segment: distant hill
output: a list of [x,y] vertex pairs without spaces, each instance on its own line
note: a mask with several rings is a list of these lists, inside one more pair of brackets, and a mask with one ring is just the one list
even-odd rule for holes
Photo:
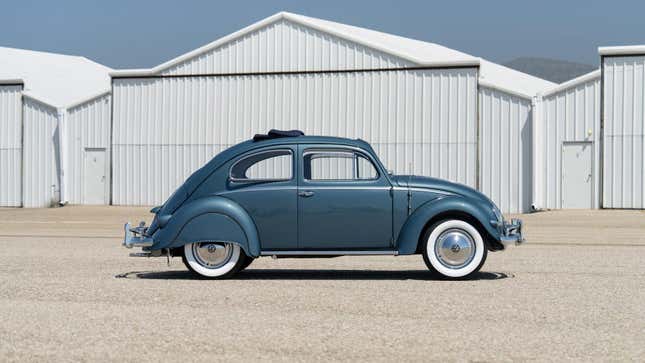
[[525,73],[557,83],[561,83],[592,71],[597,68],[591,65],[553,59],[533,57],[520,57],[503,64],[508,67]]

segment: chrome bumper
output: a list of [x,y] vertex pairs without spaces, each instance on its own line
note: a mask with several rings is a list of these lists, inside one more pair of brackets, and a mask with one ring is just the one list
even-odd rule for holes
[[144,235],[147,228],[144,222],[141,222],[138,227],[133,227],[128,223],[125,224],[124,229],[125,233],[124,237],[123,244],[126,248],[139,247],[149,247],[153,245],[153,239]]
[[510,222],[504,221],[503,223],[501,236],[500,241],[504,246],[505,249],[512,246],[523,244],[524,240],[522,233],[522,220],[514,218]]

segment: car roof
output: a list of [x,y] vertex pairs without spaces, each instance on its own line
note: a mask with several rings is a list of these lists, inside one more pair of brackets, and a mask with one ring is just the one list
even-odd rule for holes
[[360,139],[351,139],[338,137],[320,136],[294,136],[292,137],[277,137],[269,139],[257,140],[250,139],[232,146],[216,155],[207,163],[190,176],[186,183],[192,179],[202,181],[213,169],[218,168],[226,162],[240,155],[253,150],[271,146],[307,144],[318,144],[337,145],[361,148],[367,151],[376,157],[376,153],[372,148],[369,143]]
[[260,147],[281,145],[304,144],[329,144],[363,148],[370,150],[372,150],[371,146],[363,140],[359,139],[352,139],[339,137],[323,136],[295,136],[293,137],[279,137],[261,140],[255,140],[251,139],[236,145],[229,150],[239,153]]

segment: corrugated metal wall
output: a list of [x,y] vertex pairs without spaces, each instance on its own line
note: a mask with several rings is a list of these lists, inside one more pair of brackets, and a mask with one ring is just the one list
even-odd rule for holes
[[641,56],[615,56],[603,58],[603,68],[604,100],[603,111],[604,115],[603,186],[603,208],[645,208],[645,202],[645,91],[645,55]]
[[161,73],[166,75],[215,73],[220,74],[260,72],[298,71],[397,68],[411,66],[410,62],[348,41],[283,19],[254,32],[169,68]]
[[273,128],[284,129],[303,129],[307,134],[332,135],[364,139],[370,141],[386,166],[398,173],[410,172],[453,180],[472,186],[476,185],[477,124],[476,120],[477,86],[477,68],[427,70],[205,77],[118,79],[113,80],[114,103],[113,128],[113,204],[136,204],[147,205],[161,203],[191,173],[220,151],[257,133]]
[[60,163],[57,109],[28,97],[23,97],[24,135],[23,139],[24,165],[23,177],[24,207],[49,207],[59,201],[59,175]]
[[[73,204],[84,204],[84,160],[86,148],[104,148],[106,152],[106,175],[109,176],[110,136],[111,108],[111,94],[105,94],[76,106],[67,110],[65,128],[68,144],[68,161],[65,180],[67,184],[66,189],[66,199]],[[109,201],[109,179],[106,183],[105,195],[107,204]]]
[[22,103],[21,99],[22,85],[0,85],[0,207],[14,207],[21,206],[22,162]]
[[[535,182],[536,188],[535,205],[540,208],[553,209],[562,208],[561,171],[562,142],[572,142],[589,141],[593,142],[593,153],[594,193],[598,195],[599,169],[599,154],[600,104],[600,77],[597,76],[544,96],[540,103],[539,120],[537,127],[536,143],[534,152],[537,153]],[[599,198],[595,197],[593,203],[594,208],[599,208]]]
[[531,193],[532,189],[532,109],[531,100],[507,93],[496,89],[480,86],[479,95],[480,141],[480,190],[494,201],[504,213],[517,213],[529,211],[532,201]]

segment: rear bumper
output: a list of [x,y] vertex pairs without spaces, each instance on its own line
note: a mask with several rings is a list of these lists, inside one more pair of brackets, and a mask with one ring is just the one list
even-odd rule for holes
[[152,238],[145,235],[146,230],[145,223],[141,222],[138,227],[133,227],[128,223],[125,224],[124,229],[124,235],[123,246],[127,248],[138,247],[151,247],[154,242]]
[[509,247],[514,246],[521,245],[525,241],[522,234],[522,220],[513,218],[510,222],[504,221],[503,223],[500,240],[505,249]]

